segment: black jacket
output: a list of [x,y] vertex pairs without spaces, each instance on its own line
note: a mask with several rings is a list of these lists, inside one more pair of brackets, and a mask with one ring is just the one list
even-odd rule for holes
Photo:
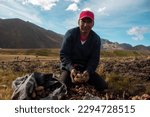
[[90,73],[96,72],[95,71],[97,67],[99,62],[100,52],[101,41],[100,38],[95,32],[91,30],[87,40],[82,46],[80,39],[80,32],[79,27],[77,27],[72,29],[71,29],[66,32],[60,52],[61,68],[66,70],[70,71],[74,68],[74,64],[80,64],[84,66],[85,70],[86,70]]

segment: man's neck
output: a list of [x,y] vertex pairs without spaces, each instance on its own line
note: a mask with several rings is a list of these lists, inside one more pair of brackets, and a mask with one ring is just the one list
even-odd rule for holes
[[80,31],[80,35],[84,37],[88,37],[89,33],[85,32],[87,33],[81,32]]
[[82,41],[86,41],[88,37],[89,33],[80,33],[80,40]]

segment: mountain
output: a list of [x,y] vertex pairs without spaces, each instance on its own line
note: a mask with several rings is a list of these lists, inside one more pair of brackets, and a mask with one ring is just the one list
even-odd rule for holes
[[[0,48],[21,48],[25,49],[34,48],[60,48],[63,39],[63,35],[62,35],[50,30],[47,30],[34,24],[27,21],[27,22],[17,18],[15,19],[0,19]],[[101,39],[102,46],[102,49],[107,50],[146,50],[150,51],[150,46],[138,45],[134,47],[132,45],[125,43],[120,44],[116,42],[112,42],[106,39]]]
[[132,47],[136,50],[150,50],[150,46],[147,47],[143,45],[139,45]]
[[128,50],[132,50],[133,49],[132,45],[124,43],[120,44],[119,44],[123,49]]
[[112,42],[106,39],[101,39],[102,45],[102,49],[105,50],[146,50],[150,51],[150,46],[146,46],[142,45],[133,46],[129,44],[125,43],[120,44],[116,42]]
[[123,48],[119,45],[120,44],[116,42],[114,43],[106,39],[101,39],[102,47],[101,45],[102,49],[107,50],[122,50]]
[[27,22],[24,21],[20,19],[0,19],[0,48],[56,48],[60,47],[60,46],[62,42],[63,35],[58,34],[50,30],[47,30],[36,25],[27,21]]

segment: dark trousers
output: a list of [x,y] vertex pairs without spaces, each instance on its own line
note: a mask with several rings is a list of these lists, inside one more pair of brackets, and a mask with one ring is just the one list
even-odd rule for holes
[[[97,89],[99,91],[104,91],[102,90],[107,89],[107,83],[103,80],[105,79],[102,79],[96,72],[92,74],[90,74],[90,78],[89,79],[87,82],[89,84],[94,86],[96,90]],[[65,70],[62,70],[62,72],[60,78],[63,83],[65,83],[68,88],[74,85],[71,81],[70,74],[70,72]]]

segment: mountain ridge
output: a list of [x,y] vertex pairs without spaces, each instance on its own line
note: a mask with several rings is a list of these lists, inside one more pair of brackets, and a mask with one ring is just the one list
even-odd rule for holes
[[62,35],[52,32],[54,31],[47,30],[36,25],[27,21],[28,22],[26,22],[22,20],[17,18],[18,19],[14,18],[16,19],[10,19],[0,20],[0,48],[56,48],[60,47],[60,43],[62,42]]
[[[25,49],[36,48],[60,48],[61,44],[62,44],[63,36],[62,34],[59,34],[51,30],[47,30],[28,21],[24,21],[18,18],[13,18],[15,19],[0,19],[0,48],[15,48],[13,49],[21,48]],[[133,46],[129,44],[125,43],[120,44],[117,42],[112,42],[106,39],[101,39],[102,46],[101,47],[102,49],[107,50],[150,50],[150,46],[146,46],[142,45]]]
[[146,50],[150,51],[150,46],[139,45],[133,46],[130,44],[124,43],[120,43],[120,44],[117,42],[112,42],[106,39],[101,39],[102,43],[102,49],[107,50]]

